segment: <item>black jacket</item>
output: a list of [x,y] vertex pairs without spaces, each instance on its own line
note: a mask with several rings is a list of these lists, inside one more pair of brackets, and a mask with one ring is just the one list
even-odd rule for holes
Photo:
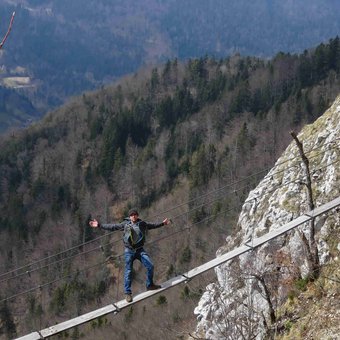
[[143,221],[139,218],[135,224],[129,219],[125,219],[124,221],[118,224],[100,224],[99,226],[101,229],[113,231],[118,230],[124,231],[123,237],[124,245],[131,249],[137,249],[143,247],[147,230],[155,229],[165,225],[163,222],[159,223],[151,223]]

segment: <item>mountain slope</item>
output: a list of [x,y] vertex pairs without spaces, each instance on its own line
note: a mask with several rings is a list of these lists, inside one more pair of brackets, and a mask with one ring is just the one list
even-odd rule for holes
[[[154,222],[168,216],[175,221],[171,228],[162,228],[150,233],[148,249],[157,269],[156,281],[160,282],[215,257],[215,251],[232,231],[242,204],[248,194],[271,167],[290,141],[289,130],[296,129],[317,118],[340,91],[340,63],[339,38],[300,55],[279,54],[272,60],[236,56],[220,60],[205,57],[184,63],[173,60],[158,68],[144,70],[113,85],[77,98],[28,128],[1,139],[0,158],[0,254],[2,272],[0,301],[1,321],[0,332],[4,338],[48,326],[94,309],[122,296],[122,243],[118,234],[106,235],[87,226],[89,214],[103,222],[120,221],[131,206],[138,207],[143,218]],[[74,337],[86,335],[91,339],[96,331],[104,337],[128,338],[125,327],[127,322],[133,336],[138,337],[174,339],[174,332],[184,333],[193,328],[193,311],[203,280],[197,284],[178,288],[156,302],[152,301],[117,318],[117,322],[108,317],[72,331]],[[144,271],[136,266],[133,293],[144,290]],[[167,318],[162,318],[162,308],[170,305]],[[140,317],[146,309],[147,317]],[[151,327],[150,323],[156,323],[158,327]],[[27,262],[35,262],[26,268]]]
[[[306,260],[306,251],[299,233],[294,231],[275,240],[249,254],[240,256],[240,260],[220,266],[216,271],[219,283],[209,285],[196,310],[199,320],[197,332],[209,340],[232,336],[236,337],[256,335],[261,339],[270,334],[289,333],[296,320],[300,319],[300,328],[296,327],[290,335],[295,338],[308,338],[308,333],[320,340],[339,333],[338,312],[336,302],[339,292],[336,286],[337,278],[336,273],[339,266],[339,223],[337,210],[316,219],[316,225],[320,262],[323,267],[319,281],[310,284],[308,292],[299,296],[297,287],[307,287],[309,270]],[[227,238],[227,244],[218,250],[218,255],[255,235],[259,236],[278,227],[303,214],[309,210],[306,189],[303,183],[306,179],[296,144],[293,141],[278,160],[275,166],[249,195],[243,207],[238,220],[240,230],[235,238]],[[329,110],[313,124],[305,126],[299,135],[310,162],[310,167],[313,180],[313,191],[316,206],[323,204],[339,196],[340,126],[340,95]],[[305,295],[316,302],[316,295],[321,300],[317,305],[323,306],[322,298],[333,306],[326,315],[322,316],[323,307],[312,306],[306,302]],[[269,316],[270,311],[269,300],[272,304],[276,315]],[[308,234],[308,225],[300,227],[300,232]],[[290,302],[282,311],[282,303],[290,296]],[[240,321],[244,315],[249,315],[242,327]],[[310,311],[298,307],[303,301]],[[264,286],[270,292],[271,300],[264,292]]]
[[[145,0],[137,3],[131,0],[110,2],[102,0],[74,1],[58,0],[53,1],[19,0],[7,0],[0,3],[0,30],[5,33],[10,15],[15,9],[16,17],[12,32],[0,57],[0,64],[6,68],[1,78],[22,77],[30,79],[27,95],[38,111],[42,113],[63,103],[66,98],[100,86],[114,80],[123,75],[133,73],[144,65],[161,63],[168,59],[180,58],[185,59],[211,55],[223,58],[236,52],[264,57],[272,56],[280,51],[289,52],[298,52],[336,36],[340,32],[339,21],[340,6],[337,1],[329,0],[324,1],[312,0],[306,5],[304,0],[291,2],[256,0],[250,4],[247,0],[211,1]],[[18,67],[22,72],[17,74]]]

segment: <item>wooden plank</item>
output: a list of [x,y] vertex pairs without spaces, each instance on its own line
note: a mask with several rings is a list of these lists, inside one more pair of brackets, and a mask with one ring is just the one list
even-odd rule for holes
[[39,332],[34,332],[23,337],[17,338],[17,340],[38,340],[46,338],[87,322],[110,313],[118,313],[123,309],[173,287],[185,282],[238,256],[249,251],[254,248],[259,246],[283,234],[324,213],[340,205],[340,197],[339,197],[323,205],[306,214],[299,217],[283,226],[276,229],[261,237],[255,239],[250,242],[235,249],[195,268],[181,275],[179,275],[163,283],[161,289],[154,291],[149,291],[143,292],[135,296],[132,302],[128,303],[124,300],[112,304],[93,311],[42,330]]
[[329,202],[324,204],[321,206],[316,208],[312,211],[307,214],[313,217],[318,216],[340,205],[340,195],[339,197]]
[[41,335],[37,332],[32,332],[34,333],[31,333],[27,335],[23,336],[17,339],[24,340],[38,340],[43,339]]
[[186,273],[184,273],[184,275],[191,279],[192,278],[218,266],[232,259],[237,257],[242,254],[249,251],[250,250],[248,246],[244,245],[237,248],[210,261],[205,263],[202,265],[191,270]]
[[303,215],[288,223],[283,226],[273,230],[262,237],[256,238],[250,242],[216,258],[200,266],[195,268],[184,274],[186,277],[192,278],[203,273],[236,257],[273,239],[307,222],[313,218],[318,216],[340,205],[340,197],[339,197],[315,209],[307,214]]
[[110,313],[118,313],[123,309],[139,302],[159,293],[183,282],[187,279],[180,275],[167,281],[162,285],[162,288],[155,291],[149,291],[143,292],[133,297],[133,302],[129,303],[124,300],[120,301],[88,313],[80,316],[47,328],[40,331],[41,335],[46,338],[59,333],[66,330],[77,326],[102,316],[106,315]]
[[311,220],[311,217],[307,216],[308,215],[304,215],[290,222],[283,226],[273,230],[270,232],[258,238],[256,238],[251,242],[247,244],[252,247],[257,247],[277,237],[282,235],[291,230]]
[[78,317],[74,318],[42,330],[40,332],[44,339],[45,338],[57,334],[61,332],[92,320],[110,313],[118,312],[116,307],[113,305],[108,305],[106,306],[101,308],[82,315]]
[[283,226],[276,229],[261,237],[255,239],[250,243],[247,244],[250,246],[256,247],[265,243],[299,226],[315,217],[316,217],[340,205],[340,197],[339,197],[303,215],[288,223]]

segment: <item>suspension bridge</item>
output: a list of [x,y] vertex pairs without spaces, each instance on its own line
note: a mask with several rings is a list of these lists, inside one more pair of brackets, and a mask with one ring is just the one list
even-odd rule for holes
[[260,237],[251,239],[242,245],[212,260],[175,277],[170,279],[162,284],[162,288],[155,291],[146,291],[135,296],[132,302],[128,303],[124,300],[118,301],[93,311],[44,329],[35,331],[22,337],[17,338],[17,340],[38,340],[47,338],[58,334],[62,332],[108,314],[117,314],[124,309],[138,303],[159,293],[172,288],[178,285],[189,281],[199,275],[258,247],[276,238],[333,209],[340,206],[340,196],[335,199],[313,210],[306,213],[286,224],[273,230],[266,234]]

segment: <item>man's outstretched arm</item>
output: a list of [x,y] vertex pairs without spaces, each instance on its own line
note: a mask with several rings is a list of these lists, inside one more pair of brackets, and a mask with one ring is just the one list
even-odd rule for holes
[[156,223],[151,223],[145,222],[148,229],[155,229],[171,223],[171,220],[167,218],[166,218],[162,221],[164,222]]
[[94,228],[98,228],[106,230],[114,231],[115,230],[123,230],[126,223],[127,222],[123,222],[118,224],[102,224],[100,223],[95,219],[91,220],[89,222],[90,227]]

